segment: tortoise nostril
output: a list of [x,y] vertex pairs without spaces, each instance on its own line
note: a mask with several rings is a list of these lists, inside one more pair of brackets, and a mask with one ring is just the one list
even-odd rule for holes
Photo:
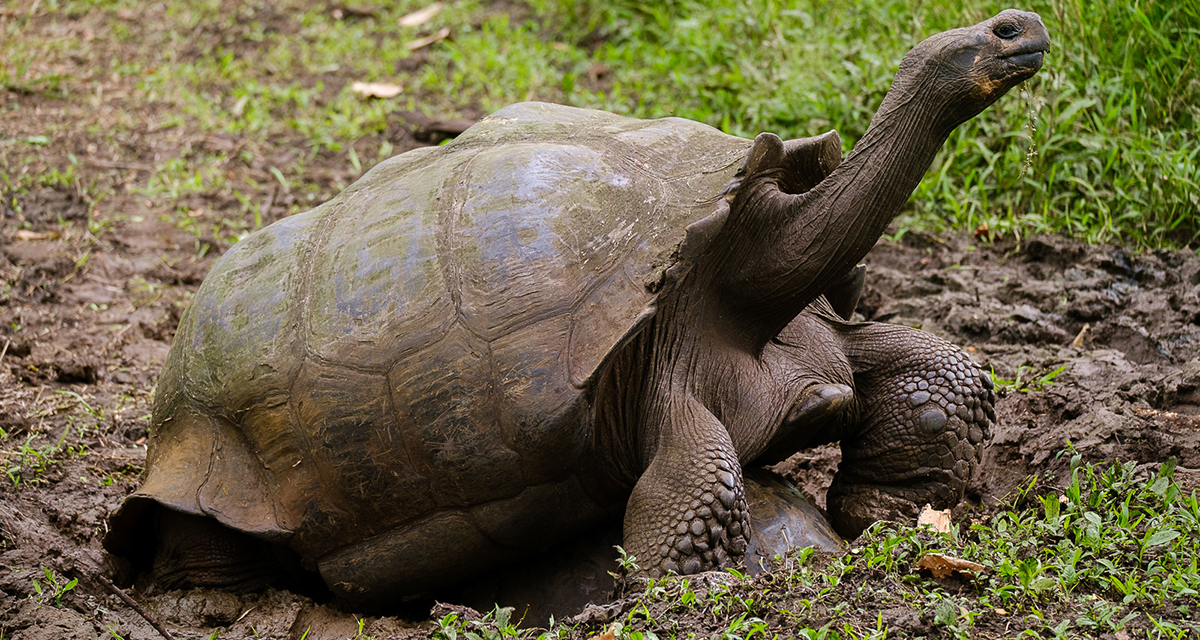
[[1005,23],[994,27],[993,33],[1000,38],[1008,40],[1016,37],[1020,33],[1020,29],[1016,25],[1009,23]]

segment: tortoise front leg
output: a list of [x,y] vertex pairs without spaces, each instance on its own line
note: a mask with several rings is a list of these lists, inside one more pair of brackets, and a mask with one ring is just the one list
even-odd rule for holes
[[842,438],[842,460],[827,497],[828,510],[836,530],[851,539],[877,520],[915,517],[924,503],[942,509],[958,505],[978,464],[995,419],[995,397],[990,377],[973,363],[961,349],[928,333],[895,325],[870,323],[855,326],[846,338],[846,353],[855,372],[856,387],[863,412],[856,431]]
[[683,574],[691,574],[737,563],[743,556],[751,535],[740,465],[730,437],[724,425],[700,403],[690,396],[668,399],[652,460],[637,482],[628,503],[624,521],[624,549],[635,556],[642,570],[653,577],[672,571]]

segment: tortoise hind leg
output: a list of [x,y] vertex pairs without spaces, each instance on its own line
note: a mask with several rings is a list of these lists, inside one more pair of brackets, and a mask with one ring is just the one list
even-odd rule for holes
[[853,327],[846,341],[846,353],[855,372],[855,384],[861,404],[861,418],[855,430],[842,439],[842,462],[828,493],[827,507],[836,530],[851,539],[876,520],[915,517],[922,505],[929,503],[939,509],[951,508],[961,501],[976,470],[995,419],[995,396],[990,378],[959,348],[928,333],[896,325],[869,323]]
[[259,592],[269,586],[289,589],[318,597],[327,592],[321,579],[314,573],[303,570],[296,554],[288,549],[229,528],[210,518],[160,508],[154,518],[157,543],[154,554],[152,573],[156,583],[164,589],[210,588],[239,593]]
[[213,588],[237,592],[248,592],[260,590],[279,577],[267,547],[268,543],[234,531],[209,518],[159,508],[155,521],[157,543],[153,563],[153,574],[155,582],[167,590],[192,587]]

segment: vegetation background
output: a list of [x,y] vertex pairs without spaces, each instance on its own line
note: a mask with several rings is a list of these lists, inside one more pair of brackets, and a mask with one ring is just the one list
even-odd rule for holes
[[[530,0],[526,3],[451,2],[421,25],[398,26],[397,19],[428,4],[425,0],[351,5],[288,1],[261,5],[213,0],[144,3],[138,0],[41,0],[33,3],[68,17],[99,6],[109,15],[107,41],[139,49],[135,59],[98,56],[88,92],[111,75],[135,79],[128,104],[154,107],[156,129],[185,126],[304,151],[269,171],[283,184],[300,183],[306,163],[323,154],[357,173],[394,150],[386,135],[398,111],[418,111],[438,118],[477,117],[516,100],[546,100],[646,117],[677,116],[703,121],[732,134],[751,137],[763,130],[794,138],[837,128],[849,147],[864,131],[905,51],[931,33],[977,22],[1007,7],[1008,3],[955,0],[863,0],[852,5],[821,0],[727,2],[715,0]],[[1040,74],[954,134],[895,230],[961,228],[984,237],[1060,231],[1086,240],[1129,243],[1143,248],[1194,245],[1200,240],[1200,67],[1200,3],[1195,0],[1032,0],[1020,8],[1040,12],[1055,43]],[[11,22],[0,50],[0,86],[22,91],[64,92],[70,81],[55,65],[67,56],[92,55],[91,44],[72,36],[37,42],[20,37],[18,22]],[[237,196],[244,214],[256,210],[254,185],[222,185],[221,168],[239,160],[254,163],[244,147],[236,154],[218,152],[161,158],[145,191],[150,195],[223,190]],[[404,91],[392,100],[364,100],[351,89],[353,81],[395,83]],[[121,122],[96,125],[132,129],[145,112],[138,109]],[[250,216],[226,224],[234,230],[262,223]],[[445,39],[414,50],[414,41],[427,34]],[[8,166],[9,192],[23,187]],[[294,28],[279,29],[282,14]],[[48,131],[25,141],[53,138]]]

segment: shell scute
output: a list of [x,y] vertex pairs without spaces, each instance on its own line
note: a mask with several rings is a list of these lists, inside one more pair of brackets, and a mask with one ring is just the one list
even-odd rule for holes
[[407,452],[412,463],[428,481],[437,507],[464,506],[517,495],[526,485],[521,475],[519,455],[509,447],[507,433],[513,418],[501,401],[487,345],[460,325],[452,328],[444,339],[398,363],[389,374],[390,390],[402,430],[407,436]]

